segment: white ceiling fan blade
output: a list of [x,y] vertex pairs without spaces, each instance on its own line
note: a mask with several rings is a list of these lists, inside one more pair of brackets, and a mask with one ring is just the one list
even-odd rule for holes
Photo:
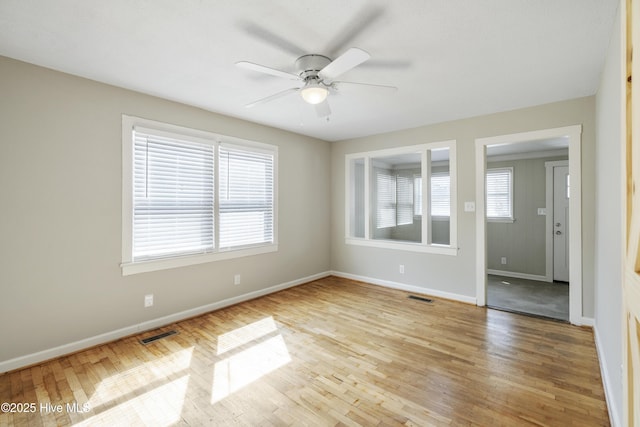
[[255,101],[244,106],[247,108],[250,108],[255,106],[269,102],[287,95],[291,93],[296,92],[300,90],[300,88],[290,88],[283,91],[274,94],[269,96]]
[[300,78],[299,76],[294,74],[261,65],[245,61],[239,61],[241,62],[236,62],[236,66],[246,69],[267,74],[278,77],[285,78],[292,80],[299,80]]
[[290,53],[296,56],[300,56],[306,53],[304,49],[301,47],[258,24],[253,22],[246,22],[240,25],[245,29],[245,31],[260,41],[268,43],[277,48]]
[[396,91],[399,89],[394,86],[373,84],[365,83],[351,82],[339,81],[335,81],[332,85],[336,90],[340,90],[344,87],[349,87],[366,89],[367,88],[380,89],[390,91]]
[[369,59],[370,55],[362,49],[356,48],[350,48],[345,52],[322,69],[318,74],[319,77],[324,80],[330,82],[339,76],[355,67]]
[[353,17],[334,38],[328,45],[324,51],[332,55],[336,54],[341,51],[367,29],[372,27],[385,13],[385,9],[380,5],[372,5],[373,2],[366,2],[364,7],[363,7],[353,15]]
[[329,116],[331,114],[331,110],[329,106],[329,104],[327,100],[326,100],[321,103],[315,105],[315,109],[318,117],[322,118],[325,117]]

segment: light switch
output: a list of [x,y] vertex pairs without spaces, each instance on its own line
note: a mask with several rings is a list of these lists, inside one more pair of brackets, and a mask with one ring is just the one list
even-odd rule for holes
[[464,211],[467,212],[475,212],[475,202],[465,202],[464,205]]

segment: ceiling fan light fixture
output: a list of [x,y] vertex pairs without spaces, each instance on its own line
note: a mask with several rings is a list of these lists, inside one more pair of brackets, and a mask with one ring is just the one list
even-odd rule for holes
[[301,95],[305,102],[314,105],[322,103],[327,97],[328,93],[328,89],[318,84],[313,83],[307,85],[300,91]]

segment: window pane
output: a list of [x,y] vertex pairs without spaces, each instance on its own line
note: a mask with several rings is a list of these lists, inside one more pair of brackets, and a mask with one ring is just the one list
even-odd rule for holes
[[170,256],[209,252],[214,248],[213,215],[214,152],[211,145],[173,139],[135,131],[134,151],[133,242],[133,251],[132,256],[134,261]]
[[449,148],[440,148],[431,150],[431,174],[429,183],[430,185],[430,239],[432,244],[450,245],[450,223],[451,201],[450,174],[450,153]]
[[438,173],[431,176],[431,200],[432,210],[431,215],[434,216],[448,217],[450,214],[450,179],[448,173]]
[[365,164],[363,158],[351,160],[350,165],[350,189],[351,193],[350,202],[350,237],[365,238]]
[[220,146],[219,151],[219,232],[220,240],[219,245],[221,249],[264,243],[274,242],[273,225],[273,180],[274,154],[227,146]]
[[421,175],[421,153],[413,152],[409,152],[401,154],[371,158],[371,165],[373,173],[371,199],[374,214],[373,218],[373,239],[379,239],[418,242],[422,240],[421,221],[415,219],[415,192],[414,185],[415,177]]

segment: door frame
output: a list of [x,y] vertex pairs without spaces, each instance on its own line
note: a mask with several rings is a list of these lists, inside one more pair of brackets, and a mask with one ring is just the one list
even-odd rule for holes
[[486,306],[487,268],[485,194],[486,155],[487,146],[506,144],[514,144],[556,138],[567,137],[569,142],[569,173],[571,177],[572,193],[570,200],[570,261],[569,310],[569,321],[575,325],[583,325],[590,324],[583,318],[582,295],[582,219],[581,174],[581,144],[582,124],[569,126],[489,137],[475,139],[476,151],[476,300],[478,306]]
[[561,160],[559,161],[551,161],[545,162],[546,174],[546,237],[545,241],[546,263],[546,272],[545,274],[547,282],[553,282],[554,278],[554,265],[553,234],[554,230],[553,221],[553,211],[555,203],[554,198],[554,168],[560,166],[568,166],[568,160]]

